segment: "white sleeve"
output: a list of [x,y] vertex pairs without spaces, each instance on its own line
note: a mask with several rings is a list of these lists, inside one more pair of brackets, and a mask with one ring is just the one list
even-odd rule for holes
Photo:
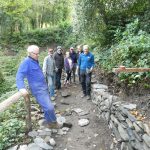
[[46,78],[46,76],[47,64],[47,57],[45,57],[43,63],[43,73]]

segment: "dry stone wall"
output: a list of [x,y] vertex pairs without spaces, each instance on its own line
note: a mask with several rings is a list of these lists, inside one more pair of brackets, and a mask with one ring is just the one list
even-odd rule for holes
[[99,112],[99,117],[101,117],[105,119],[108,123],[109,128],[111,128],[113,133],[116,137],[117,141],[121,143],[121,150],[150,150],[150,129],[148,125],[135,115],[131,113],[136,110],[136,104],[134,104],[128,103],[123,101],[117,97],[112,95],[108,92],[108,88],[106,85],[100,84],[93,84],[92,87],[92,101],[97,105]]

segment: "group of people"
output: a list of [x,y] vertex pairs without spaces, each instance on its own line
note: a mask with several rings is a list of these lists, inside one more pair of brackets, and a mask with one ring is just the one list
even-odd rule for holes
[[73,82],[77,81],[75,80],[77,74],[79,76],[79,80],[82,86],[82,90],[83,94],[81,97],[86,97],[88,101],[90,98],[91,100],[91,77],[94,66],[94,56],[90,51],[89,53],[89,49],[88,45],[84,45],[82,49],[82,45],[77,46],[77,48],[78,52],[75,52],[73,47],[71,47],[69,51],[66,52],[65,58],[64,59],[63,51],[61,47],[62,46],[58,46],[55,53],[50,47],[48,50],[48,54],[49,55],[44,58],[43,67],[43,71],[41,68],[38,61],[39,53],[39,47],[35,45],[32,45],[27,48],[28,55],[19,66],[16,76],[16,82],[18,90],[22,93],[23,96],[26,96],[28,93],[24,81],[25,78],[27,78],[30,90],[33,95],[34,96],[44,112],[45,121],[43,125],[45,125],[50,128],[59,128],[59,124],[57,122],[56,115],[55,113],[53,104],[51,103],[51,99],[54,98],[54,90],[57,89],[57,90],[61,89],[61,79],[62,71],[64,68],[66,75],[66,77],[64,82],[64,86],[66,86],[71,83],[71,74],[73,74]]

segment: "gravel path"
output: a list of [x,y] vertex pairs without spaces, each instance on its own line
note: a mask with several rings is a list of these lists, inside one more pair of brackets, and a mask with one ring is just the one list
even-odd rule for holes
[[[58,112],[63,116],[65,117],[67,122],[71,122],[73,126],[72,127],[66,135],[54,135],[55,140],[57,144],[54,148],[56,150],[110,150],[110,146],[112,143],[113,138],[111,136],[111,132],[108,127],[106,123],[103,119],[99,119],[97,116],[98,111],[97,111],[96,107],[92,102],[91,100],[86,100],[86,98],[81,98],[81,94],[82,94],[80,85],[78,84],[73,84],[66,88],[62,87],[62,90],[57,92],[58,95],[56,101],[55,101],[57,105],[56,110]],[[89,124],[86,126],[82,127],[78,125],[78,120],[83,118],[89,120]],[[70,110],[74,109],[75,108],[79,108],[83,110],[85,112],[89,112],[87,115],[81,116],[75,112]],[[64,98],[61,95],[62,92],[66,92],[66,91],[70,93],[72,95]],[[65,113],[66,111],[64,110],[67,110],[67,112],[72,112],[71,114]]]

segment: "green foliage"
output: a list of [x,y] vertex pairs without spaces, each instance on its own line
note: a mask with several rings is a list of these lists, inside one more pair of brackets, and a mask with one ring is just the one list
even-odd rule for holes
[[[140,18],[141,23],[142,22],[140,26],[144,28],[145,30],[149,30],[148,27],[149,23],[146,22],[148,22],[150,6],[150,1],[148,0],[126,0],[128,1],[120,0],[115,1],[111,0],[93,0],[95,1],[87,0],[75,0],[75,15],[73,25],[74,25],[74,29],[79,35],[80,39],[85,39],[86,42],[88,42],[90,38],[96,45],[95,46],[107,47],[106,46],[106,45],[110,45],[114,43],[115,42],[114,37],[115,32],[118,28],[122,31],[124,31],[126,24],[127,24],[133,21],[133,18]],[[143,17],[143,13],[144,15],[145,13],[144,18]]]
[[150,35],[145,32],[141,30],[140,29],[137,33],[138,25],[138,20],[136,20],[136,21],[128,25],[127,26],[126,30],[122,33],[123,38],[122,39],[118,44],[112,47],[111,48],[112,54],[111,58],[112,62],[112,66],[121,65],[121,64],[126,66],[129,67],[149,67],[150,65],[150,55],[149,51],[150,47]]
[[[18,66],[20,63],[20,62],[23,58],[24,57],[26,56],[26,51],[19,51],[21,52],[17,54],[19,55],[13,56],[4,56],[0,57],[0,68],[1,72],[0,77],[2,78],[0,86],[0,95],[4,94],[8,91],[14,90],[14,85],[16,81],[15,82],[15,77]],[[3,54],[1,55],[4,55],[4,51]]]
[[[150,47],[150,34],[146,33],[145,31],[139,30],[139,22],[137,18],[133,23],[128,24],[125,31],[123,33],[119,30],[117,30],[115,35],[117,43],[111,46],[110,48],[101,50],[102,51],[96,50],[96,51],[98,62],[101,66],[104,69],[111,72],[113,67],[117,67],[121,65],[123,65],[127,67],[138,67],[149,68],[150,64],[150,55],[149,51]],[[146,83],[148,78],[150,78],[150,73],[145,73],[121,73],[119,74],[119,78],[124,82],[128,82],[129,85],[131,85],[141,81]],[[147,87],[149,86],[144,86]]]
[[7,86],[5,86],[6,82],[4,78],[2,73],[0,71],[0,94],[1,94],[9,89],[9,86],[5,87]]
[[2,41],[6,41],[6,39],[9,40],[9,45],[12,45],[11,50],[18,52],[21,48],[19,47],[24,47],[26,45],[35,44],[42,47],[44,46],[50,45],[54,43],[61,44],[65,44],[69,37],[68,37],[72,32],[72,27],[67,23],[61,23],[59,26],[51,28],[43,29],[38,29],[23,33],[20,36],[20,33],[15,33],[9,37],[11,37],[12,38],[7,37],[3,38]]
[[13,144],[15,144],[22,140],[23,139],[25,134],[23,133],[25,125],[25,123],[24,122],[17,119],[18,118],[14,118],[12,119],[5,121],[7,122],[2,122],[0,125],[0,149],[2,150],[7,148]]
[[26,114],[24,108],[24,101],[22,100],[18,102],[16,102],[18,103],[11,106],[11,107],[2,113],[0,115],[0,150],[6,149],[10,146],[20,142],[21,141],[23,141],[25,134],[25,121],[24,123],[25,115]]
[[17,0],[9,1],[1,0],[0,9],[0,33],[3,34],[3,37],[8,37],[7,41],[9,42],[9,38],[10,38],[10,40],[12,35],[18,33],[19,35],[24,32],[33,30],[41,28],[47,28],[53,26],[57,26],[58,24],[67,20],[69,20],[69,15],[70,7],[69,2],[70,4],[70,0],[66,1],[67,0],[48,1],[50,0]]
[[0,73],[0,83],[1,85],[4,81],[4,78],[1,72]]

